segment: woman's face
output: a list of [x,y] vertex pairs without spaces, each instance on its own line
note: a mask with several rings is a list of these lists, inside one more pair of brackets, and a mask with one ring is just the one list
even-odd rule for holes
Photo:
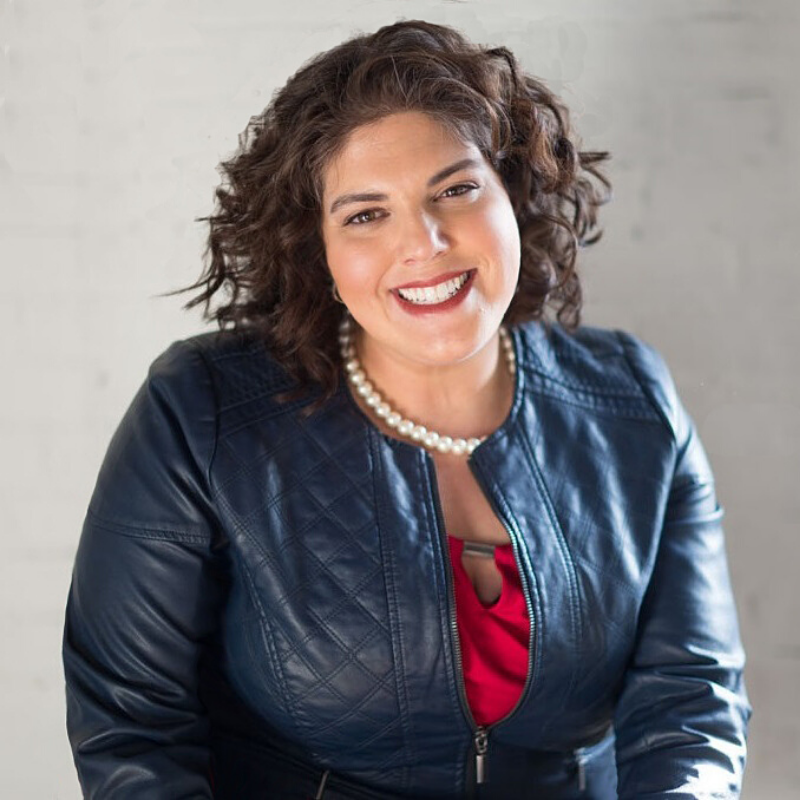
[[339,155],[326,166],[323,175],[322,233],[328,265],[343,301],[363,330],[361,353],[366,360],[368,352],[420,365],[441,366],[459,363],[480,353],[493,339],[514,294],[519,272],[520,244],[518,225],[502,181],[474,144],[462,142],[432,118],[420,112],[402,112],[354,130]]

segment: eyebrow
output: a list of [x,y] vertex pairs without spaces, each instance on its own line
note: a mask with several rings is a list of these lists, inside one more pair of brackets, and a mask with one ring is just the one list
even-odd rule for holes
[[[388,199],[388,195],[381,193],[350,193],[339,196],[331,203],[329,214],[335,213],[338,209],[347,204],[359,202],[367,202],[384,201]],[[480,165],[480,160],[473,158],[464,158],[444,168],[433,175],[427,182],[427,186],[431,187],[444,180],[453,174],[468,167],[475,167]]]

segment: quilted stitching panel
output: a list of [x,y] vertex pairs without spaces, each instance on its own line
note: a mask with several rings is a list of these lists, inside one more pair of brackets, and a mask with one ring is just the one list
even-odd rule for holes
[[[357,770],[366,762],[385,779],[399,785],[402,736],[377,524],[375,516],[368,442],[360,425],[347,425],[348,413],[334,402],[309,420],[286,412],[274,418],[268,401],[260,402],[246,386],[230,404],[237,418],[241,396],[251,396],[247,426],[223,422],[214,473],[225,477],[215,487],[217,502],[224,512],[234,552],[248,565],[254,601],[260,610],[258,634],[270,637],[278,663],[263,657],[260,663],[236,664],[239,685],[282,684],[288,693],[284,707],[273,710],[272,724],[307,746],[324,762],[328,760],[341,769]],[[348,742],[349,753],[341,753],[341,742]],[[336,424],[336,436],[330,436],[331,424]]]

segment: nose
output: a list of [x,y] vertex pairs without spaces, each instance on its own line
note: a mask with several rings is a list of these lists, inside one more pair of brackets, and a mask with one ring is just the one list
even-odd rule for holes
[[402,228],[399,245],[403,260],[408,263],[429,261],[449,248],[449,240],[441,220],[426,211],[419,211],[418,213],[412,214]]

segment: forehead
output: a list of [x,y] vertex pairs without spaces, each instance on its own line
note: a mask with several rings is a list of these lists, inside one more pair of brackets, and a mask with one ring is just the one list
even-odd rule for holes
[[403,112],[384,117],[376,122],[361,126],[352,131],[335,157],[331,159],[322,172],[324,194],[344,188],[356,188],[353,183],[361,184],[365,180],[377,180],[410,177],[418,173],[426,176],[450,162],[469,156],[475,157],[481,155],[476,145],[459,137],[456,133],[432,117],[420,112]]

